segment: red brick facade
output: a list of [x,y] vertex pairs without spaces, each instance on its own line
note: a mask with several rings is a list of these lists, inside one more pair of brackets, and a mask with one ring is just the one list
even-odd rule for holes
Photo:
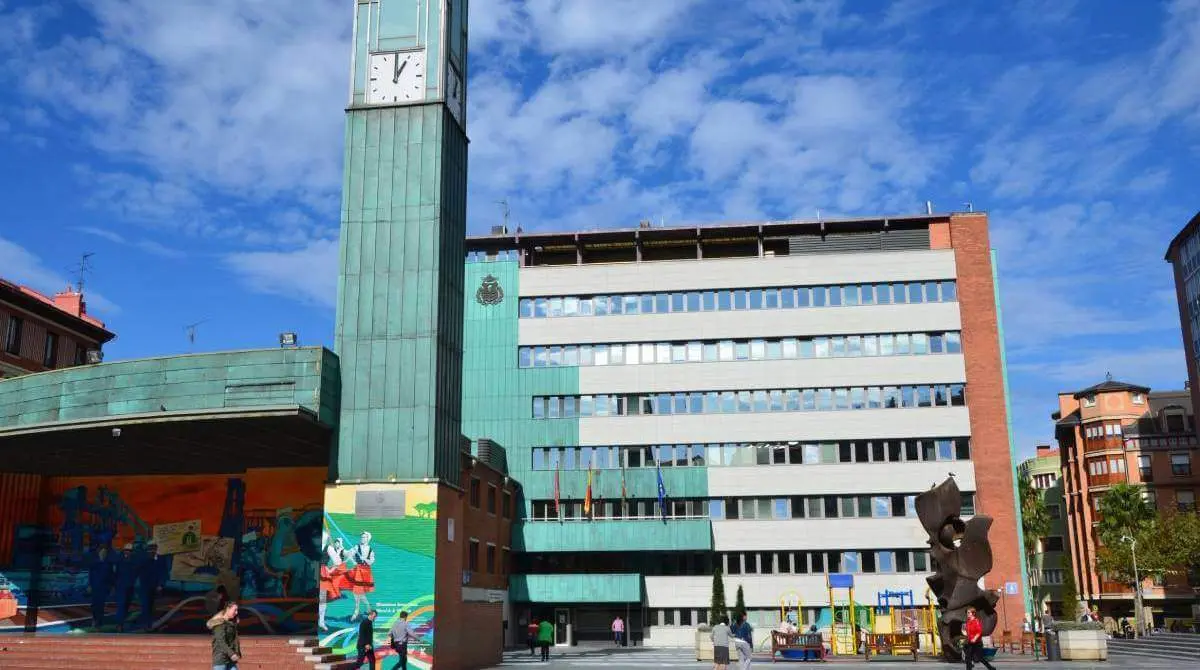
[[[972,459],[975,465],[977,512],[993,518],[990,538],[994,560],[993,570],[985,579],[985,588],[1003,591],[1006,583],[1015,582],[1019,592],[1015,595],[1003,595],[996,607],[1002,620],[998,630],[1021,631],[1024,614],[1024,586],[1014,494],[1014,465],[1011,458],[998,323],[987,216],[981,213],[952,215],[948,225],[949,241],[955,255],[962,328],[962,339],[967,381],[967,397],[972,439]],[[931,247],[938,238],[931,225]]]

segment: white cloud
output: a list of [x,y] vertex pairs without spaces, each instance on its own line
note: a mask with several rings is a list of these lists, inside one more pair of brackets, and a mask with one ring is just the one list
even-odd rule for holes
[[237,276],[253,290],[331,309],[336,305],[338,266],[338,242],[334,240],[317,240],[300,249],[290,251],[233,253],[225,257],[224,262]]
[[[46,295],[52,295],[70,286],[70,282],[65,276],[47,267],[42,259],[18,244],[4,238],[0,237],[0,267],[3,278],[14,283],[28,286]],[[90,311],[104,315],[114,315],[121,311],[118,305],[109,300],[100,293],[88,289],[85,294]]]
[[115,244],[137,248],[149,254],[165,258],[181,258],[185,256],[184,252],[151,240],[145,239],[130,240],[111,230],[89,226],[78,226],[74,230],[106,240]]

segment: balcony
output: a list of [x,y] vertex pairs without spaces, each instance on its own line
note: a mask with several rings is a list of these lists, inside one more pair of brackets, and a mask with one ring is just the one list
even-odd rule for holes
[[1088,485],[1089,489],[1095,489],[1101,487],[1107,487],[1126,482],[1126,474],[1122,472],[1111,473],[1096,475],[1088,475]]
[[707,519],[669,519],[665,522],[660,519],[571,521],[558,522],[552,521],[521,522],[515,525],[513,531],[513,550],[520,552],[563,552],[600,551],[609,552],[632,551],[710,551],[713,547],[711,522]]
[[1084,440],[1084,452],[1089,453],[1109,451],[1124,451],[1124,439],[1119,436],[1106,436],[1101,438],[1088,438]]
[[513,602],[530,603],[642,603],[642,579],[640,574],[517,574],[510,576],[510,594]]

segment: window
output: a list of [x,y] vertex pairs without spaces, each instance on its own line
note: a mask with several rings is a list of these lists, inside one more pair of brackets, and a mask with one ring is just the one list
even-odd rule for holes
[[1048,569],[1042,571],[1042,585],[1060,585],[1063,583],[1064,575],[1064,570],[1060,569]]
[[512,519],[512,495],[507,491],[503,492],[502,505],[502,513],[504,518],[508,519]]
[[1152,456],[1149,454],[1142,454],[1138,456],[1138,466],[1140,479],[1144,482],[1153,482],[1152,463]]
[[470,539],[468,545],[468,558],[467,562],[468,570],[472,572],[478,571],[479,567],[479,548],[480,544],[477,539]]
[[1083,402],[1083,407],[1094,407],[1096,404],[1096,396],[1093,394],[1084,397]]
[[1139,392],[1132,393],[1132,403],[1136,405],[1143,405],[1145,402],[1144,394]]
[[480,479],[472,476],[469,487],[469,501],[471,506],[476,509],[480,508],[481,502],[481,483]]
[[486,571],[490,574],[496,574],[496,545],[489,543],[486,547]]
[[84,365],[87,361],[87,349],[85,345],[77,342],[75,350],[74,365]]
[[1048,517],[1053,520],[1061,519],[1061,509],[1059,505],[1055,504],[1046,505]]
[[1176,490],[1176,500],[1178,510],[1182,512],[1192,512],[1195,508],[1195,495],[1194,491],[1186,490]]
[[23,320],[12,315],[9,319],[5,340],[5,351],[16,356],[20,353],[22,330],[23,332]]
[[487,512],[492,515],[496,514],[497,496],[497,486],[490,484],[488,485],[487,500]]
[[59,338],[57,334],[47,332],[45,339],[43,358],[43,366],[49,368],[54,368],[57,363],[57,358]]
[[1042,550],[1045,552],[1059,552],[1063,551],[1063,538],[1060,536],[1051,536],[1042,538]]
[[1166,432],[1171,433],[1179,433],[1186,432],[1185,423],[1185,418],[1183,413],[1178,411],[1166,411],[1164,414],[1166,425]]
[[1186,476],[1190,476],[1191,472],[1190,457],[1189,453],[1173,453],[1170,455],[1172,474],[1177,477]]

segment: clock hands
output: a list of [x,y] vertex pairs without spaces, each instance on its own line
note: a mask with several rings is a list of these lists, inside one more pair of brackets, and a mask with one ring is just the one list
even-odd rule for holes
[[399,77],[403,72],[408,63],[407,59],[403,60],[405,61],[400,62],[398,68],[394,69],[394,73],[393,84],[398,83]]

